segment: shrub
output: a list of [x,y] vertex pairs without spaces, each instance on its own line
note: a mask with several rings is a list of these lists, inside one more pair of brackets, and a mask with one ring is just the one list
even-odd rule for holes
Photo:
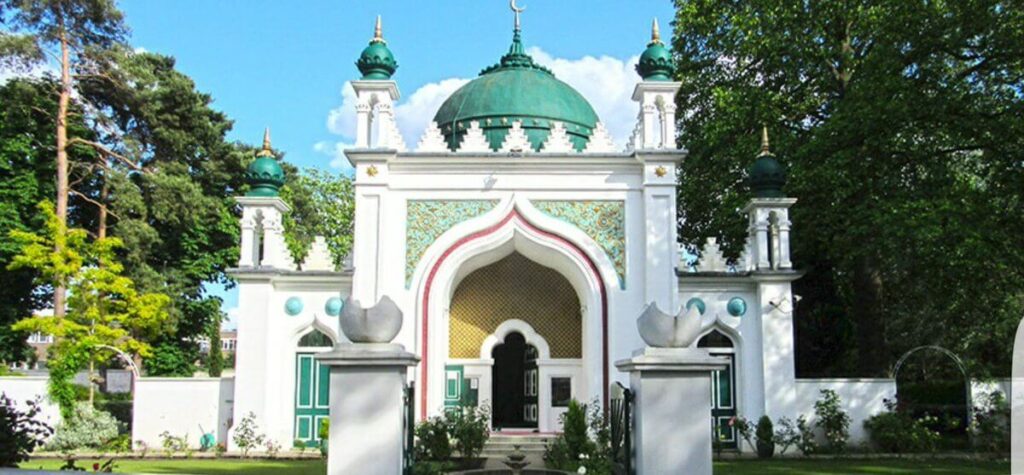
[[267,439],[264,444],[265,451],[268,458],[272,459],[276,458],[281,449],[281,445],[277,442],[271,439]]
[[172,434],[168,431],[164,431],[158,436],[161,438],[163,450],[164,450],[165,456],[170,457],[177,452],[185,452],[188,448],[188,443],[187,441],[188,435],[178,436]]
[[823,430],[828,451],[832,453],[841,453],[845,450],[849,434],[850,418],[842,408],[840,398],[834,390],[824,389],[820,391],[821,397],[814,405],[817,418],[816,425]]
[[109,441],[119,436],[119,423],[109,413],[95,409],[87,402],[79,402],[75,406],[70,418],[65,420],[58,424],[54,437],[48,442],[47,447],[53,450],[68,451],[84,448],[100,449]]
[[799,435],[797,443],[797,448],[805,455],[809,455],[815,453],[818,449],[813,427],[808,422],[805,416],[802,415],[798,417],[796,422]]
[[791,447],[800,443],[800,434],[796,425],[793,420],[786,417],[779,418],[778,426],[773,435],[773,441],[779,451],[779,455],[784,455],[787,450]]
[[864,426],[868,433],[872,443],[882,451],[893,453],[904,453],[934,451],[941,435],[928,427],[935,422],[933,418],[928,417],[919,420],[914,418],[908,412],[900,410],[894,401],[885,400],[886,412],[877,414],[864,421]]
[[545,446],[544,460],[549,467],[565,471],[595,475],[611,474],[613,467],[610,442],[610,427],[603,414],[599,403],[595,402],[588,407],[592,408],[587,412],[588,405],[582,405],[573,399],[562,417],[563,433]]
[[734,416],[729,420],[729,424],[736,433],[739,438],[746,442],[751,451],[756,451],[753,439],[753,426],[750,421],[740,416]]
[[15,403],[4,394],[0,392],[0,467],[17,467],[18,463],[27,460],[35,448],[43,444],[46,438],[52,434],[53,430],[46,424],[36,419],[40,412],[39,400],[27,401],[27,409],[23,411],[19,410]]
[[130,434],[122,434],[106,442],[103,447],[104,451],[119,453],[124,453],[131,452],[131,441]]
[[411,471],[413,475],[442,475],[456,468],[456,464],[450,461],[421,461],[417,460],[412,466],[412,470]]
[[576,400],[571,400],[563,417],[563,432],[562,436],[565,442],[568,457],[572,460],[577,460],[581,454],[588,454],[591,450],[591,443],[588,433],[587,415],[585,406],[580,404]]
[[756,442],[757,454],[759,458],[770,458],[774,455],[775,447],[774,437],[775,437],[773,424],[767,415],[763,415],[759,420],[756,427]]
[[265,435],[257,431],[258,427],[255,421],[255,413],[249,412],[240,422],[234,432],[233,440],[242,452],[241,457],[243,458],[247,457],[250,450],[256,447],[263,445],[266,439]]
[[444,419],[438,417],[434,417],[420,423],[415,430],[416,444],[415,449],[417,461],[445,461],[450,459],[452,455],[452,451],[447,424]]
[[490,408],[484,405],[476,406],[464,405],[450,411],[446,411],[445,417],[450,437],[454,442],[455,448],[463,458],[470,459],[476,458],[480,453],[489,437]]
[[995,391],[981,398],[981,404],[973,409],[974,415],[971,427],[974,438],[973,443],[976,450],[991,453],[1008,453],[1010,449],[1010,407],[1003,393],[999,391]]
[[330,427],[330,420],[325,418],[326,419],[321,419],[318,429],[318,435],[320,439],[319,447],[322,457],[326,458],[328,453],[328,443]]

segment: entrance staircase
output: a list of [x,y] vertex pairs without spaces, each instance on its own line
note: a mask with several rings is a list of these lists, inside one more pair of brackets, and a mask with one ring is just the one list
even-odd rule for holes
[[520,450],[525,453],[532,460],[538,461],[542,460],[546,443],[552,442],[556,436],[555,434],[542,434],[527,432],[522,433],[492,432],[481,454],[481,457],[504,459],[508,455],[513,453],[515,444],[520,446]]

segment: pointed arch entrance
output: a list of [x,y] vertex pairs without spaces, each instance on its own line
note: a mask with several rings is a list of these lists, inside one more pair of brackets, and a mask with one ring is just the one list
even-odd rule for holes
[[[542,214],[525,201],[514,197],[486,215],[455,228],[437,240],[425,254],[414,275],[418,290],[418,342],[421,359],[417,385],[421,418],[445,405],[445,389],[449,386],[458,387],[448,379],[458,373],[449,370],[447,357],[449,304],[457,285],[471,272],[517,252],[558,272],[570,283],[581,305],[582,320],[582,358],[575,363],[579,370],[571,392],[580,400],[600,399],[607,405],[609,356],[607,335],[609,299],[607,283],[617,279],[614,266],[598,245],[573,226]],[[567,376],[575,370],[567,368],[562,370]],[[542,391],[550,381],[540,381]],[[542,431],[545,419],[541,414]]]

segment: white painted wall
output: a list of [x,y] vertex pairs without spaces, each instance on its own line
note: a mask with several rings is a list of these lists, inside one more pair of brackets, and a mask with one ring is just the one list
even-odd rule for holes
[[160,434],[166,431],[175,436],[186,436],[190,446],[198,448],[202,432],[215,433],[217,443],[224,441],[227,435],[234,388],[234,378],[141,378],[136,381],[133,414],[132,441],[144,441],[150,447],[161,447],[162,441]]
[[885,411],[883,399],[893,399],[896,394],[896,383],[890,379],[796,379],[795,391],[796,399],[784,410],[793,418],[799,415],[805,415],[812,424],[816,419],[814,412],[814,403],[821,398],[820,390],[829,389],[835,391],[840,398],[844,409],[851,418],[849,443],[856,444],[867,441],[868,437],[862,423],[872,415]]
[[48,377],[42,376],[27,376],[25,377],[0,377],[0,392],[15,402],[21,410],[27,409],[26,401],[40,399],[41,405],[41,412],[37,418],[54,428],[61,419],[59,408],[47,396]]

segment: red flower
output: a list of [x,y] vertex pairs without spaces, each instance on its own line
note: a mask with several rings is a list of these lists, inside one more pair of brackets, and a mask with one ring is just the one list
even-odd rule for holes
[[93,469],[94,471],[98,471],[100,467],[100,464],[98,463],[94,463],[93,465]]
[[731,418],[730,418],[728,422],[728,424],[730,427],[734,426],[734,425],[736,421],[736,417],[735,416]]

